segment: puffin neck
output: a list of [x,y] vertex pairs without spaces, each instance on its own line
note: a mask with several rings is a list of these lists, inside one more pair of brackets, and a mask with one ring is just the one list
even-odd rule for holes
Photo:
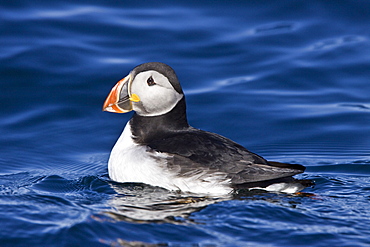
[[186,106],[185,97],[183,97],[173,109],[169,112],[165,114],[158,116],[149,116],[151,117],[140,116],[136,112],[130,121],[131,131],[135,142],[141,144],[148,144],[153,140],[157,138],[163,138],[169,135],[174,132],[183,130],[189,127],[186,114]]

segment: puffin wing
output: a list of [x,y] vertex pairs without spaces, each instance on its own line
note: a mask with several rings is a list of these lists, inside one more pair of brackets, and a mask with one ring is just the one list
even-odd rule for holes
[[176,170],[182,176],[192,176],[195,174],[208,174],[211,176],[216,173],[230,180],[231,184],[239,184],[262,181],[292,176],[301,173],[306,169],[303,166],[294,164],[287,164],[275,162],[268,162],[263,158],[249,151],[242,146],[222,136],[212,133],[192,128],[191,131],[178,131],[160,139],[151,141],[148,146],[156,151],[170,154],[173,159],[168,159],[167,164],[170,170]]

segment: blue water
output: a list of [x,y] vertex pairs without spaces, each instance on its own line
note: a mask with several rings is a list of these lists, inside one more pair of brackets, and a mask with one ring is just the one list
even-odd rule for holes
[[[0,150],[0,246],[276,246],[369,246],[370,242],[370,56],[370,1],[92,1],[18,1],[2,1],[0,8]],[[310,196],[291,196],[283,194],[253,193],[237,195],[232,198],[192,198],[141,184],[120,185],[110,181],[107,174],[107,161],[111,149],[131,114],[112,114],[101,111],[102,105],[112,86],[138,64],[151,61],[165,62],[176,70],[187,97],[189,122],[195,127],[221,134],[234,140],[270,160],[304,164],[308,172],[297,177],[315,180],[316,186],[305,190]]]

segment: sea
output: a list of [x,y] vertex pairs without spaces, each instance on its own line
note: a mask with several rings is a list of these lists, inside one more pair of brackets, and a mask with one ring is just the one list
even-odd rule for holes
[[[240,246],[370,246],[370,1],[361,0],[351,1],[302,1],[292,0],[270,1],[171,0],[142,1],[85,0],[77,1],[13,0],[0,3],[0,246],[187,246],[191,247]],[[246,191],[219,198],[181,193],[137,183],[118,184],[109,179],[107,165],[110,151],[133,113],[117,114],[102,111],[102,105],[111,88],[137,65],[153,61],[166,63],[175,69],[186,96],[188,120],[193,127],[217,133],[233,140],[270,161],[302,164],[308,168],[295,178],[313,180],[316,186],[307,188],[300,194],[268,193],[263,191]]]

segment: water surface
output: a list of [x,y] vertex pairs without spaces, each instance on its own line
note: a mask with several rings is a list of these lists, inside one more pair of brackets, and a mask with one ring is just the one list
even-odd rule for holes
[[[2,108],[0,112],[1,149],[0,164],[0,241],[2,246],[130,246],[137,244],[171,246],[369,246],[370,202],[370,82],[369,2],[363,1],[320,2],[280,1],[255,2],[189,1],[122,2],[110,1],[19,1],[4,2],[0,8],[0,101]],[[140,184],[119,185],[110,181],[107,174],[107,160],[111,149],[131,114],[110,114],[101,111],[102,104],[112,86],[135,66],[148,61],[160,61],[171,65],[176,71],[187,97],[189,122],[195,127],[222,134],[270,160],[304,164],[308,171],[297,178],[314,179],[317,185],[304,191],[315,196],[296,196],[255,192],[220,198],[194,197]]]

